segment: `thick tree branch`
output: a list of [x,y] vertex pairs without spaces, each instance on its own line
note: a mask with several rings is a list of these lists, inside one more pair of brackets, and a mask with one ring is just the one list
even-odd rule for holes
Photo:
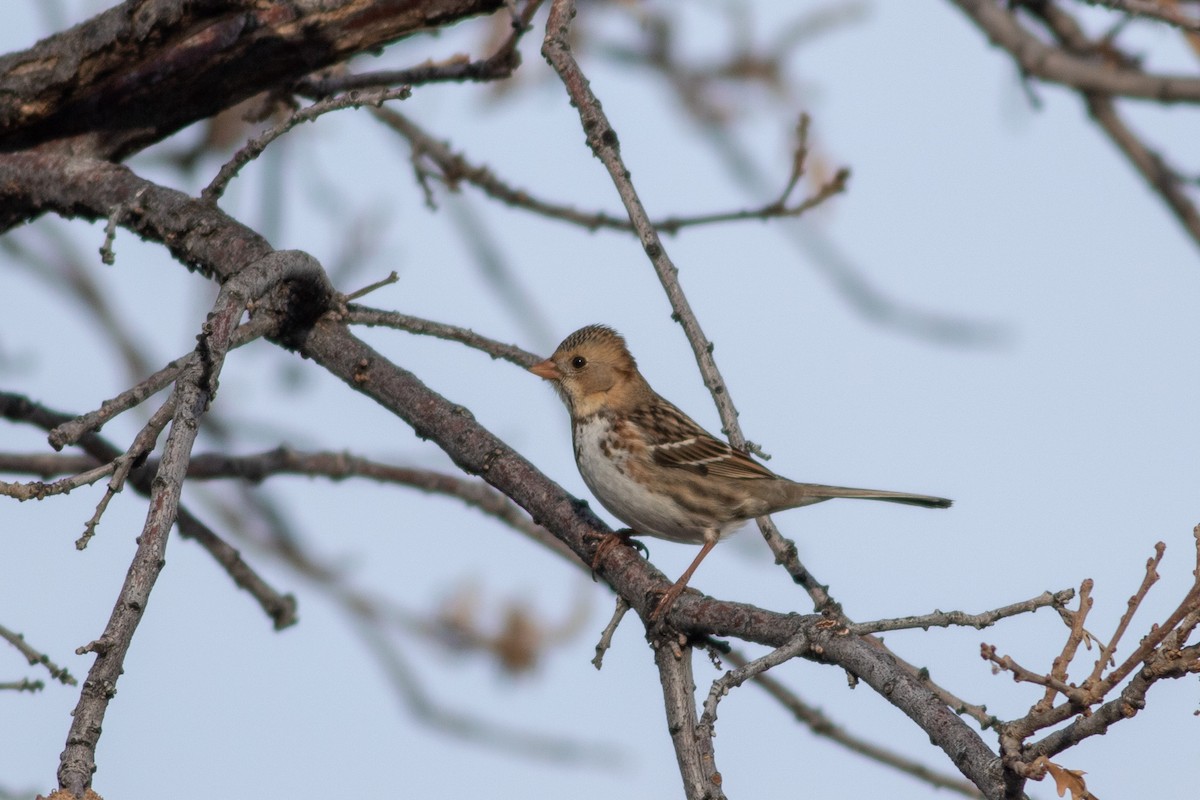
[[951,0],[986,34],[991,42],[1009,52],[1025,74],[1080,90],[1167,103],[1200,101],[1200,78],[1185,75],[1171,76],[1150,74],[1127,65],[1115,65],[1095,56],[1090,58],[1071,53],[1041,41],[1021,25],[1008,5],[994,0]]
[[695,689],[693,673],[693,648],[689,645],[670,639],[654,642],[655,659],[663,690],[668,728],[682,777],[686,797],[690,800],[725,800],[720,772],[716,768],[711,728],[705,728],[698,724],[694,697]]
[[425,30],[437,28],[503,7],[503,0],[329,0],[319,3],[290,0],[262,4],[256,0],[130,0],[25,51],[0,58],[0,152],[27,149],[58,139],[71,152],[119,160],[197,120],[207,118],[256,94],[293,83],[311,72]]

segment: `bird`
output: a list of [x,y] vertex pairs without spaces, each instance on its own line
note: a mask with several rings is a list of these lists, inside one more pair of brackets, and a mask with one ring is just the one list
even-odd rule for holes
[[[754,518],[835,498],[869,499],[934,508],[949,508],[952,500],[926,495],[801,483],[776,475],[745,452],[714,436],[650,387],[621,335],[608,326],[597,324],[583,327],[565,338],[550,357],[529,367],[529,371],[551,383],[563,401],[571,419],[574,456],[584,483],[603,507],[631,528],[631,532],[675,542],[703,545],[699,553],[679,579],[664,594],[649,618],[661,618],[684,590],[696,570],[718,541]],[[595,568],[607,547],[602,543],[592,564]]]

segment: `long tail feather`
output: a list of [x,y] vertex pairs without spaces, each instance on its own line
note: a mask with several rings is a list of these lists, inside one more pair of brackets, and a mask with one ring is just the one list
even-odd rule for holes
[[875,490],[798,483],[793,485],[794,497],[802,504],[813,503],[828,499],[839,498],[865,499],[892,502],[932,508],[949,508],[952,504],[951,500],[939,497],[891,491]]

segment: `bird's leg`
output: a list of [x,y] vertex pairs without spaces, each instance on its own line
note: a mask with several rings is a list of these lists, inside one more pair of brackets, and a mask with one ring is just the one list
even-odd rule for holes
[[623,545],[633,547],[648,556],[648,551],[644,544],[630,537],[636,532],[629,528],[625,528],[617,531],[599,536],[600,540],[592,559],[591,568],[593,580],[597,580],[597,573],[605,556],[614,546]]
[[690,579],[700,564],[717,543],[718,537],[706,537],[704,544],[694,560],[681,576],[665,593],[650,615],[649,620],[653,621],[661,618],[674,603],[686,588]]

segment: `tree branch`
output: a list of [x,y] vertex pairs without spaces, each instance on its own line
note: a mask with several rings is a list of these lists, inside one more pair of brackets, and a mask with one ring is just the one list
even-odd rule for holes
[[15,151],[54,142],[59,150],[119,160],[195,121],[207,118],[252,96],[294,82],[314,71],[417,33],[501,8],[504,0],[329,0],[319,3],[261,3],[254,0],[130,0],[64,32],[49,37],[28,50],[0,58],[0,151]]
[[1024,74],[1084,91],[1167,103],[1200,101],[1200,78],[1186,75],[1172,76],[1149,74],[1129,66],[1118,66],[1100,59],[1081,57],[1045,43],[1023,28],[1007,5],[990,0],[951,0],[986,34],[991,42],[1009,52]]
[[166,542],[177,517],[180,497],[199,423],[216,393],[218,379],[237,324],[248,305],[288,279],[311,282],[317,291],[328,290],[322,269],[310,256],[296,252],[279,251],[268,254],[226,280],[199,335],[195,361],[179,376],[174,393],[175,411],[160,465],[152,482],[149,509],[134,557],[106,628],[99,638],[82,649],[97,654],[76,705],[58,773],[59,787],[80,797],[89,786],[96,768],[95,752],[107,706],[113,695],[135,632],[165,560]]

